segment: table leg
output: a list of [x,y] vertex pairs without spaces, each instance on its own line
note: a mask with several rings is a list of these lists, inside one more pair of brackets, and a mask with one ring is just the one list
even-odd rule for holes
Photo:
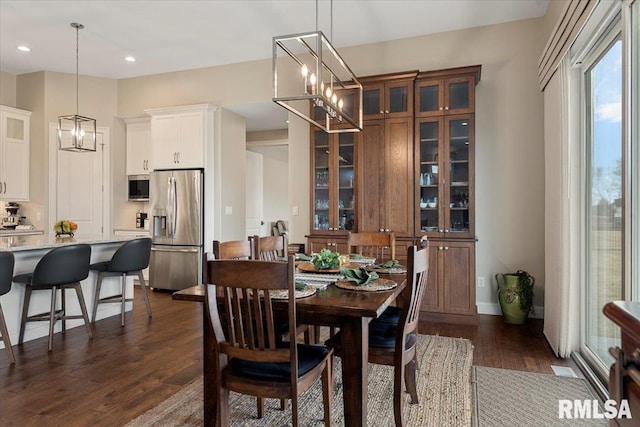
[[367,418],[368,380],[367,376],[368,362],[368,337],[369,331],[367,318],[349,318],[341,325],[342,345],[343,350],[342,359],[342,367],[345,426],[367,426]]

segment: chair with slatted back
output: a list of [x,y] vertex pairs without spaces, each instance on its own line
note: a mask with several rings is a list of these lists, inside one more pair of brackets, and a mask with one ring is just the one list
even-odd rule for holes
[[[14,256],[12,252],[0,252],[0,296],[7,294],[11,290],[12,284],[12,279],[14,267]],[[15,358],[12,347],[8,331],[2,310],[2,306],[0,303],[0,340],[3,341],[10,363],[15,365]]]
[[217,240],[213,240],[213,254],[216,259],[248,259],[250,260],[255,259],[252,249],[250,241],[246,240],[238,240],[221,242]]
[[280,235],[278,236],[249,236],[255,260],[256,259],[267,261],[278,261],[287,256],[287,235]]
[[218,412],[221,416],[221,426],[229,426],[229,390],[262,398],[292,399],[292,426],[299,426],[298,402],[300,394],[311,387],[320,376],[322,380],[325,425],[329,427],[331,419],[331,351],[323,346],[300,344],[293,341],[279,344],[274,326],[275,297],[277,293],[287,296],[292,303],[286,304],[287,315],[290,334],[295,334],[296,312],[293,257],[289,257],[288,262],[278,262],[235,260],[215,260],[207,262],[208,276],[213,284],[206,285],[206,309],[213,333],[215,385],[218,389]]
[[[394,409],[395,423],[397,427],[402,427],[403,382],[410,396],[412,405],[418,403],[416,378],[417,360],[416,348],[417,342],[417,330],[420,306],[423,298],[427,282],[429,258],[428,253],[428,245],[426,241],[421,241],[422,249],[418,250],[416,246],[409,247],[407,253],[407,265],[406,288],[398,299],[399,307],[389,306],[379,317],[372,320],[369,325],[369,339],[368,362],[373,363],[394,366]],[[334,349],[335,354],[339,355],[349,349],[342,349],[340,333],[326,342],[327,346]]]
[[356,253],[368,258],[376,258],[376,262],[379,263],[395,259],[395,236],[393,232],[349,232],[347,241],[348,253]]

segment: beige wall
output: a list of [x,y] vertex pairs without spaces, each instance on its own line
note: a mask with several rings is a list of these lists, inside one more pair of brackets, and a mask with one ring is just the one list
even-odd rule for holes
[[[341,49],[341,53],[357,75],[367,75],[415,69],[427,70],[482,64],[482,78],[477,88],[476,142],[477,212],[477,274],[487,278],[487,287],[477,291],[479,303],[495,304],[496,299],[493,278],[494,273],[526,269],[537,278],[535,304],[540,305],[543,300],[544,254],[544,233],[543,114],[542,95],[537,88],[537,61],[546,40],[543,31],[545,19],[536,19]],[[99,125],[112,126],[112,171],[114,179],[124,179],[124,127],[114,116],[139,116],[148,108],[207,103],[221,106],[271,101],[271,60],[253,62],[113,81],[104,79],[82,78],[81,91],[87,99],[80,99],[83,113],[97,117]],[[304,242],[309,228],[309,133],[307,123],[290,114],[289,137],[289,195],[288,210],[297,205],[300,215],[290,217],[291,240]],[[44,123],[74,109],[72,98],[66,95],[73,81],[72,75],[47,73]],[[222,164],[227,172],[239,174],[233,179],[224,178],[223,187],[232,189],[244,180],[244,170],[230,168],[234,161],[244,164],[236,149],[227,147],[228,141],[222,141]],[[114,185],[114,225],[118,224],[124,190],[116,181]],[[241,201],[222,194],[222,210],[227,203],[233,203],[235,213],[240,212]],[[234,223],[220,238],[240,232],[240,227]],[[233,117],[220,112],[222,131],[228,118],[235,127]],[[95,91],[85,80],[99,84]]]
[[[217,125],[220,129],[221,153],[221,168],[222,178],[220,192],[221,190],[221,232],[219,239],[223,241],[230,240],[243,240],[247,238],[246,227],[246,198],[245,194],[246,182],[246,160],[245,156],[246,146],[246,133],[245,118],[225,109],[221,109]],[[233,210],[231,214],[226,213],[227,206]]]
[[16,108],[16,76],[12,74],[6,72],[0,71],[0,104]]

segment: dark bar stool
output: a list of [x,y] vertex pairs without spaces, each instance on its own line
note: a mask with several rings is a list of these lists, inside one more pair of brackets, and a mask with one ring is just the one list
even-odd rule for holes
[[[124,326],[125,312],[125,301],[133,301],[133,298],[126,298],[125,294],[126,290],[126,276],[131,275],[137,275],[139,279],[141,288],[147,311],[149,318],[152,314],[147,289],[142,270],[148,267],[152,242],[150,238],[141,238],[128,241],[118,248],[110,260],[103,262],[92,264],[89,269],[98,273],[92,315],[92,322],[95,322],[98,304],[103,303],[121,303],[121,325]],[[112,276],[121,276],[121,293],[116,295],[100,298],[100,291],[103,278]]]
[[[12,252],[0,252],[0,296],[7,294],[11,290],[14,265],[14,256]],[[2,306],[0,302],[0,338],[4,343],[10,363],[15,365],[15,359],[2,309]]]
[[[19,344],[23,343],[26,322],[37,321],[49,321],[49,337],[48,350],[52,351],[52,346],[54,326],[57,320],[62,320],[62,330],[66,331],[66,319],[83,319],[88,335],[92,339],[92,333],[87,311],[81,287],[80,282],[88,277],[91,252],[91,247],[85,243],[54,248],[42,257],[32,273],[18,275],[13,278],[13,282],[25,284],[25,290],[19,338]],[[51,308],[49,313],[43,313],[29,316],[28,312],[32,291],[51,289]],[[66,308],[65,289],[75,289],[82,314],[78,315],[67,315]],[[56,309],[56,296],[58,290],[61,290],[61,309]]]

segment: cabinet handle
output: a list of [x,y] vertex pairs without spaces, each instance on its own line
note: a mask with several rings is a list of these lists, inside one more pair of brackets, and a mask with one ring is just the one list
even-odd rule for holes
[[385,110],[385,114],[389,114],[389,110]]
[[444,247],[440,246],[438,248],[439,251],[443,250],[443,248]]
[[443,107],[439,107],[439,110],[442,111],[443,109]]
[[7,185],[5,180],[4,185],[4,194],[8,193],[7,192]]
[[180,152],[178,152],[177,155],[177,162],[179,165],[180,161]]
[[379,232],[384,232],[384,230],[385,229],[381,228],[380,227]]
[[385,113],[384,112],[383,110],[379,110],[381,111],[379,112],[381,115]]
[[449,229],[445,229],[444,232],[447,233],[449,232]]
[[442,233],[445,231],[442,229],[437,230],[441,233]]
[[447,251],[449,250],[449,247],[444,247],[444,250]]
[[388,232],[386,233],[390,232],[390,229],[385,229],[385,232]]
[[449,110],[449,106],[445,106],[444,109],[448,111]]

